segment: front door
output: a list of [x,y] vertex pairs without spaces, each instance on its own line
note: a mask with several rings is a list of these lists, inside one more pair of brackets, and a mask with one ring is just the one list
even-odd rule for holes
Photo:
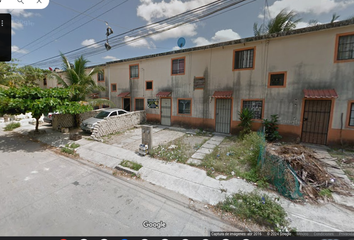
[[231,99],[216,99],[216,127],[215,131],[217,132],[224,133],[230,133],[231,117]]
[[130,98],[124,98],[123,101],[123,109],[127,111],[130,111],[131,107],[130,106]]
[[328,131],[331,111],[331,100],[305,100],[305,104],[303,118],[303,122],[301,140],[302,142],[309,143],[325,145],[327,142]]
[[171,124],[171,99],[163,98],[161,100],[161,125],[170,126]]

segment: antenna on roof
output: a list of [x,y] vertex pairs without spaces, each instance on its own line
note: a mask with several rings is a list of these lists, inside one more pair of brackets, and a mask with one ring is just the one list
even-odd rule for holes
[[182,37],[178,39],[177,43],[178,47],[182,48],[183,47],[184,47],[186,42],[185,38]]

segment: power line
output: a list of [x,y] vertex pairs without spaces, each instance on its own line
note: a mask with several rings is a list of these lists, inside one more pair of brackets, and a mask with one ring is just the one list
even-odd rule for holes
[[[57,4],[58,5],[69,10],[79,13],[81,13],[81,14],[91,18],[99,21],[105,23],[106,21],[97,17],[92,16],[88,14],[86,14],[76,10],[76,9],[71,8],[62,4],[58,3],[55,1],[51,0],[51,3]],[[115,24],[112,24],[110,21],[110,25],[114,26],[128,30],[129,30],[129,29],[119,25]]]
[[[248,0],[237,0],[239,1],[232,0],[218,0],[213,2],[182,13],[176,15],[172,17],[168,18],[143,26],[136,28],[113,37],[110,40],[112,48],[121,47],[122,45],[126,45],[150,36],[161,33],[186,24],[200,20],[208,19],[217,12],[228,11],[230,7],[234,6]],[[68,59],[71,59],[81,55],[90,56],[96,55],[105,51],[102,43],[99,48],[92,49],[93,46],[106,41],[107,40],[101,40],[99,42],[64,53]],[[46,64],[55,63],[60,60],[60,55],[59,55],[33,63],[33,65],[41,65]],[[130,40],[125,39],[127,36],[131,38]],[[255,0],[251,1],[254,2]]]
[[23,49],[28,46],[31,45],[41,39],[48,36],[48,34],[50,34],[63,26],[72,21],[84,13],[88,11],[105,1],[106,0],[101,0],[100,2],[92,6],[84,11],[83,13],[79,14],[65,22],[65,23],[62,24],[50,31],[46,33],[40,37],[27,44],[24,46],[20,47],[20,50]]
[[[56,39],[46,43],[47,44],[42,45],[39,47],[21,56],[20,59],[46,46],[55,41],[56,41],[61,38],[65,36],[87,24],[91,22],[96,19],[92,19],[88,21],[69,31],[59,37],[56,38]],[[125,3],[130,0],[125,0],[114,7],[112,8],[99,15],[101,16],[111,11]]]

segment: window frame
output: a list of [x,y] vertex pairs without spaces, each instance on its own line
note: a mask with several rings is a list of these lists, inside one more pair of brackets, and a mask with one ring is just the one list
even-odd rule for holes
[[[185,57],[172,58],[171,61],[171,76],[184,75],[185,75],[186,69],[186,57],[184,56]],[[184,69],[183,73],[179,73],[175,74],[173,72],[173,61],[176,60],[180,60],[178,59],[183,59],[184,61]]]
[[[192,98],[177,98],[177,115],[186,116],[191,116],[192,114]],[[179,113],[179,101],[181,100],[189,100],[190,102],[190,113]]]
[[[279,72],[269,72],[268,79],[268,83],[267,87],[270,88],[286,88],[287,78],[287,73],[286,71],[283,71]],[[284,74],[284,82],[282,86],[273,86],[269,85],[271,84],[271,77],[272,75],[276,75],[278,74]]]
[[[132,64],[130,65],[129,66],[129,79],[139,79],[140,74],[139,65],[140,64]],[[135,67],[133,66],[137,66],[138,70],[138,76],[136,77],[132,77],[131,74],[131,67]]]
[[[145,98],[137,97],[138,98],[134,98],[134,111],[141,111],[145,110]],[[136,100],[143,100],[143,109],[141,110],[136,110]]]
[[354,58],[350,59],[340,60],[338,60],[339,40],[340,37],[354,35],[354,32],[348,32],[346,33],[341,33],[336,35],[335,45],[334,62],[335,63],[354,62]]
[[[232,69],[234,71],[252,70],[256,69],[255,68],[256,51],[256,46],[252,47],[237,49],[233,50],[233,54]],[[252,68],[235,68],[235,62],[236,52],[240,52],[249,50],[253,49],[253,57]]]
[[241,112],[243,108],[244,102],[251,101],[261,101],[262,103],[261,119],[252,119],[252,121],[257,122],[262,122],[264,118],[265,101],[264,99],[263,99],[242,99],[241,102]]
[[[145,82],[145,91],[153,91],[153,80],[148,80],[146,81]],[[147,83],[150,82],[151,82],[152,86],[152,88],[151,89],[147,89]]]
[[[111,86],[111,92],[117,92],[117,84],[116,83],[112,83]],[[115,90],[113,90],[113,86],[115,86]]]
[[351,101],[348,101],[347,117],[346,123],[346,127],[349,128],[353,128],[354,130],[354,125],[350,125],[350,119],[353,118],[354,118],[354,113],[352,117],[351,112],[352,105],[354,108],[354,100],[349,100]]
[[47,79],[45,77],[43,80],[43,86],[47,86]]
[[97,73],[97,82],[101,83],[104,82],[105,82],[105,75],[104,70],[100,70],[102,71],[103,78],[104,79],[100,81],[99,78],[100,73]]

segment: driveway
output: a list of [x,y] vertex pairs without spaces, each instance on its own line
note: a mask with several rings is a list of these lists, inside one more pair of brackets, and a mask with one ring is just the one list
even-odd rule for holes
[[[97,236],[101,235],[150,236],[188,236],[201,235],[208,236],[210,231],[240,231],[233,227],[220,221],[216,216],[205,210],[203,206],[195,202],[192,207],[188,198],[142,181],[116,177],[104,170],[95,168],[84,161],[73,160],[56,154],[39,143],[33,142],[21,135],[4,133],[1,127],[0,135],[0,235],[17,236],[56,235],[74,235]],[[166,227],[161,229],[151,228],[144,228],[142,222],[166,222]]]

